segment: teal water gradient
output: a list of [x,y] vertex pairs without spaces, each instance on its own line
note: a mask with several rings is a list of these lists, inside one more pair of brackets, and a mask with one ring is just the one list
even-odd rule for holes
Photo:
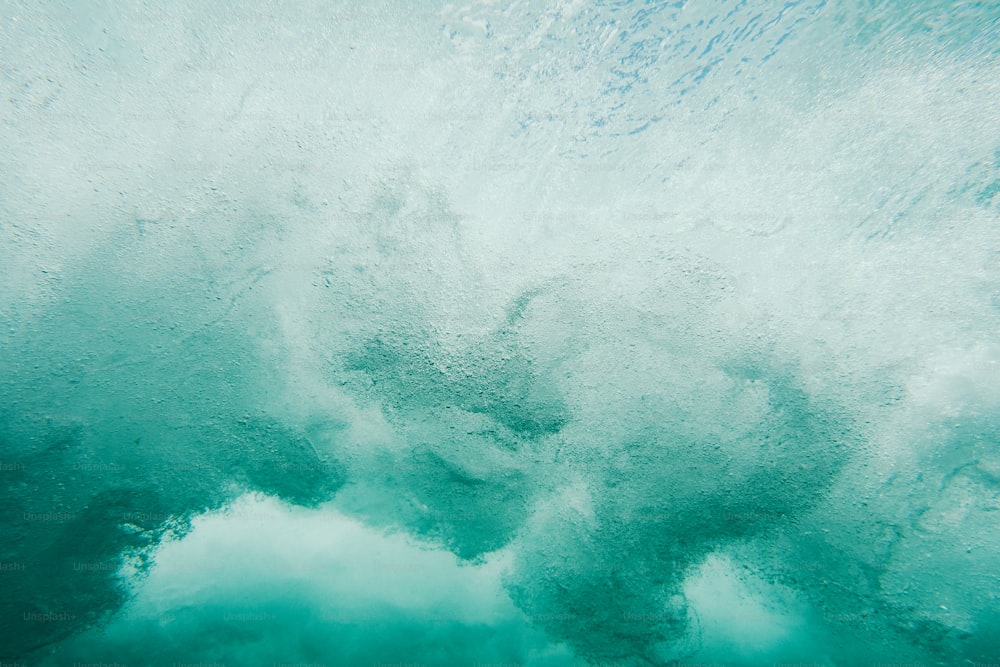
[[1000,504],[1000,114],[1000,10],[985,2],[607,2],[435,3],[8,3],[3,7],[0,185],[0,661],[29,665],[758,665],[989,664],[1000,662]]

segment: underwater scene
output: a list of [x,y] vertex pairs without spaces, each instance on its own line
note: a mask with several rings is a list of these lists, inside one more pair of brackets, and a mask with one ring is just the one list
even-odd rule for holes
[[0,18],[0,667],[429,667],[741,667],[1000,667],[1000,3],[957,0],[259,0],[5,0]]

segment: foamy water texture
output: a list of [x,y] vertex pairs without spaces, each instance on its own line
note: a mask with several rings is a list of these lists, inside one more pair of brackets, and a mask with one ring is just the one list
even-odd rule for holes
[[0,659],[25,665],[531,665],[974,665],[1000,662],[1000,12],[995,2],[826,0],[429,2],[12,2],[3,4],[0,49]]

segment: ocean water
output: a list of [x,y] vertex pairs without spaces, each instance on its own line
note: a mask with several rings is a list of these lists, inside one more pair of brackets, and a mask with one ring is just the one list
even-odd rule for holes
[[483,667],[1000,665],[1000,4],[959,0],[642,0],[137,2],[5,0],[0,18],[0,665],[471,666]]

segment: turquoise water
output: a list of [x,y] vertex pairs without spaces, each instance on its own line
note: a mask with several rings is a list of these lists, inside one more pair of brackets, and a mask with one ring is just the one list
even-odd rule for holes
[[0,38],[0,665],[450,665],[566,667],[656,665],[990,665],[1000,660],[1000,7],[988,2],[583,1],[204,4],[5,2]]

